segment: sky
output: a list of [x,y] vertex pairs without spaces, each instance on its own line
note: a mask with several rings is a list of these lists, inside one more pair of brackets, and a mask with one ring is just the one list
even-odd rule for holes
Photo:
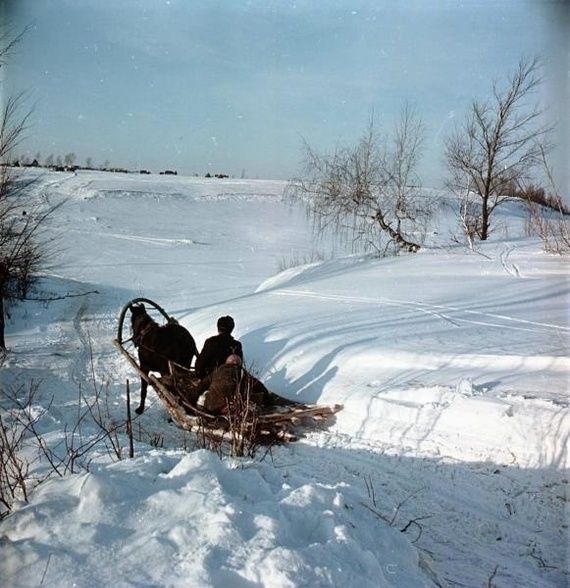
[[390,132],[404,102],[414,104],[427,129],[420,171],[426,185],[436,186],[442,178],[444,137],[462,120],[471,101],[488,97],[493,79],[509,76],[521,58],[540,54],[546,59],[545,86],[540,98],[557,122],[557,169],[565,161],[568,131],[565,97],[568,89],[568,45],[562,33],[569,22],[562,3],[548,0],[473,1],[429,0],[325,0],[321,1],[215,0],[3,0],[3,25],[11,32],[27,31],[10,63],[4,69],[4,94],[26,90],[35,113],[21,153],[30,157],[74,153],[78,164],[108,165],[156,172],[172,168],[183,174],[226,173],[235,177],[287,179],[301,173],[304,141],[319,152],[331,152],[337,145],[353,143],[362,134],[373,112],[377,126]]

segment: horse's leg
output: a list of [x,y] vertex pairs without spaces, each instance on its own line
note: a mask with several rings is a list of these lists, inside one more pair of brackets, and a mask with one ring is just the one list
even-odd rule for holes
[[[148,382],[143,378],[141,378],[140,401],[139,407],[134,411],[139,415],[144,412],[146,396],[147,394],[147,390]],[[148,372],[144,374],[148,376]]]

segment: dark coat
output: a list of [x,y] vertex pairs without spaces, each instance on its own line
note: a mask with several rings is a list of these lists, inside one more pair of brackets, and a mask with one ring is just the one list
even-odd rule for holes
[[203,378],[212,373],[216,367],[223,365],[228,357],[233,354],[238,355],[243,361],[243,352],[241,343],[235,339],[228,333],[221,333],[206,339],[202,351],[196,360],[195,365],[196,372],[199,377]]
[[263,404],[268,394],[266,387],[257,379],[250,374],[242,367],[231,364],[225,364],[218,367],[208,376],[200,381],[197,388],[197,393],[207,392],[204,398],[203,408],[212,413],[220,413],[235,396],[238,392],[243,399],[248,398],[252,402],[259,405]]

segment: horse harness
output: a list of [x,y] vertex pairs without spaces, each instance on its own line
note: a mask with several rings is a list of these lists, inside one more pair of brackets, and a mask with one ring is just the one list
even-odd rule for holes
[[158,329],[159,325],[151,319],[150,319],[146,327],[144,327],[142,331],[135,335],[134,333],[132,339],[135,347],[140,347],[146,334],[150,332],[153,328],[157,327]]

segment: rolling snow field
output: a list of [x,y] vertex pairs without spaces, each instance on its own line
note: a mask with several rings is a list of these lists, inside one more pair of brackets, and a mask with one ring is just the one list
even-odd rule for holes
[[[525,208],[515,202],[496,210],[491,238],[471,251],[452,237],[460,233],[450,200],[439,193],[426,246],[418,253],[385,258],[353,253],[330,237],[316,241],[303,209],[285,202],[285,182],[122,174],[78,170],[77,174],[44,171],[32,187],[32,214],[62,202],[43,227],[55,254],[53,268],[41,276],[28,300],[10,307],[6,333],[8,351],[0,364],[1,410],[6,424],[16,418],[15,397],[35,418],[36,436],[28,434],[20,456],[29,463],[28,500],[20,496],[0,525],[0,581],[3,588],[46,587],[346,588],[491,587],[564,587],[569,583],[568,481],[569,477],[569,267],[567,258],[543,252],[539,239],[525,236]],[[172,423],[156,394],[150,388],[146,411],[134,419],[135,458],[127,458],[128,436],[120,434],[121,460],[107,439],[85,449],[101,431],[85,406],[98,395],[103,400],[106,423],[122,423],[126,416],[126,380],[130,382],[133,409],[138,401],[138,376],[113,344],[122,307],[137,296],[155,300],[193,334],[200,350],[221,315],[233,315],[248,367],[275,393],[303,402],[344,405],[330,426],[311,429],[298,442],[258,452],[254,459],[222,457],[197,446],[195,438]],[[36,438],[40,436],[57,467],[50,465]],[[83,449],[70,460],[72,448]]]

